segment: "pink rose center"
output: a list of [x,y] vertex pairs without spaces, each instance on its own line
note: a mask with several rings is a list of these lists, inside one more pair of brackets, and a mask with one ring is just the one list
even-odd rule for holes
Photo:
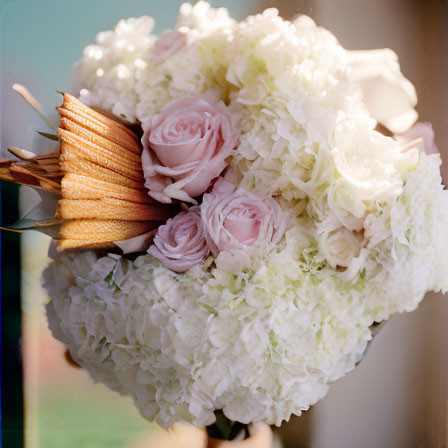
[[169,243],[172,247],[176,247],[181,246],[186,242],[191,240],[195,236],[197,232],[197,227],[195,223],[189,220],[185,221],[187,222],[183,222],[175,228],[173,227],[171,230],[169,238]]
[[180,142],[184,144],[190,141],[196,141],[203,138],[208,124],[201,120],[195,120],[196,117],[188,116],[190,117],[182,117],[171,126],[164,128],[162,135],[165,144],[166,143],[171,144],[175,142]]
[[261,221],[255,212],[249,209],[241,209],[233,209],[223,222],[223,227],[240,243],[249,245],[254,243],[258,238],[260,230]]
[[[208,140],[219,131],[219,126],[213,126],[213,117],[211,113],[207,111],[197,111],[185,113],[179,112],[159,126],[150,134],[149,141],[151,146],[164,166],[172,168],[202,160],[207,149]],[[217,148],[219,151],[219,143]]]

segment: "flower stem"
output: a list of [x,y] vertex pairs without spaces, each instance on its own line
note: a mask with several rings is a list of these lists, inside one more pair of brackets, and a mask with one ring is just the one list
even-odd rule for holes
[[215,423],[206,427],[208,437],[210,438],[229,441],[234,440],[241,431],[244,431],[244,439],[249,437],[248,425],[238,422],[234,422],[228,419],[221,410],[217,410],[219,411],[215,411],[215,415],[216,419]]

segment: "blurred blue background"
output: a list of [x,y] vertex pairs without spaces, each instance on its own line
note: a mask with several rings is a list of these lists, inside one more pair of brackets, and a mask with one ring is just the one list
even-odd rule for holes
[[[20,102],[20,98],[10,88],[14,82],[25,84],[41,103],[45,110],[50,110],[60,103],[60,98],[56,91],[70,90],[73,64],[82,57],[82,51],[85,46],[94,42],[96,34],[101,31],[111,29],[122,18],[146,15],[152,16],[156,19],[155,34],[174,26],[181,0],[47,0],[0,0],[0,22],[2,59],[0,109],[1,116],[14,126],[2,126],[1,145],[3,149],[14,142],[14,146],[23,147],[29,146],[34,136],[32,125],[36,126],[36,118],[32,110]],[[214,6],[226,6],[233,16],[241,19],[251,12],[257,11],[257,0],[217,0],[209,2]],[[19,134],[15,131],[20,126]]]

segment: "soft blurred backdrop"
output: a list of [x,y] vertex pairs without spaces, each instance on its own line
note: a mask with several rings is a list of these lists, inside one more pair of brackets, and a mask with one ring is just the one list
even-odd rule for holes
[[[438,294],[430,294],[416,312],[393,317],[371,345],[368,355],[355,371],[334,385],[326,398],[301,417],[293,419],[277,433],[285,447],[340,448],[374,448],[447,447],[448,363],[448,299]],[[40,286],[40,274],[47,261],[48,238],[32,232],[22,237],[22,332],[24,368],[25,436],[27,448],[94,448],[198,447],[204,444],[204,434],[183,426],[170,434],[143,420],[127,398],[121,397],[100,385],[94,385],[85,371],[71,367],[64,357],[64,347],[52,338],[47,329],[44,308],[46,297]],[[32,91],[47,111],[60,104],[60,96],[55,92],[70,89],[71,66],[81,56],[82,48],[93,41],[96,33],[111,28],[120,18],[141,15],[152,15],[156,20],[156,33],[173,26],[180,0],[0,0],[0,89],[1,156],[9,145],[32,149],[36,129],[42,126],[37,116],[10,87],[15,82],[23,83]],[[415,84],[419,95],[420,120],[433,122],[442,159],[448,164],[448,89],[445,83],[448,78],[448,5],[441,0],[211,0],[212,6],[226,6],[237,19],[260,11],[267,7],[277,7],[285,18],[291,18],[298,14],[307,14],[336,35],[344,47],[351,49],[393,48],[399,55],[403,73]],[[448,180],[446,166],[443,177]]]

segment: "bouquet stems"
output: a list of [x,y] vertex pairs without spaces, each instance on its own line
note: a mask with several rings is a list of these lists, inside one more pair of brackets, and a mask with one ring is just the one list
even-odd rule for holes
[[265,424],[258,424],[252,427],[249,433],[248,425],[238,422],[234,422],[230,420],[224,415],[222,411],[215,412],[216,418],[216,422],[212,425],[206,427],[208,438],[206,448],[272,448],[273,440],[273,434],[271,428]]
[[209,439],[213,439],[231,441],[235,439],[238,435],[243,434],[243,440],[249,437],[248,425],[238,422],[234,422],[228,419],[221,410],[215,412],[216,419],[215,423],[206,427],[207,434]]

